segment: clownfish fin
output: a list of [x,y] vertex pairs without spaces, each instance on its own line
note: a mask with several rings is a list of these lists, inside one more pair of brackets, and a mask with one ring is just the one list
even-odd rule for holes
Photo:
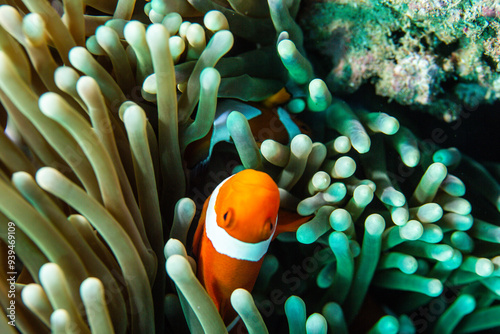
[[281,233],[286,232],[296,232],[299,227],[303,224],[310,220],[313,216],[312,215],[308,216],[302,216],[295,212],[283,209],[280,209],[278,213],[278,223],[276,228],[276,232],[274,238]]
[[287,90],[287,89],[283,87],[283,88],[271,96],[267,98],[261,102],[265,107],[271,108],[284,104],[290,100],[292,96]]

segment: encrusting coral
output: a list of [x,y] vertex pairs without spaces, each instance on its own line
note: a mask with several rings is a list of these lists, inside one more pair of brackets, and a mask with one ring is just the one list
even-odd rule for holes
[[359,332],[380,333],[451,332],[464,333],[499,328],[500,264],[500,172],[497,164],[482,165],[454,148],[444,148],[414,136],[411,126],[386,113],[366,110],[339,100],[317,76],[305,52],[302,32],[295,20],[301,1],[254,1],[154,0],[141,7],[133,1],[61,1],[6,0],[0,7],[0,91],[2,130],[0,134],[0,221],[2,333],[143,333],[227,333],[219,312],[196,276],[197,265],[190,246],[198,209],[218,183],[235,172],[250,168],[267,173],[280,189],[280,208],[310,219],[294,233],[283,233],[270,246],[253,290],[235,289],[230,301],[241,320],[231,332],[268,333],[336,333]]
[[465,106],[474,107],[499,100],[498,54],[500,50],[497,38],[499,27],[499,3],[493,0],[458,1],[383,0],[368,1],[364,0],[332,0],[328,1],[306,1],[299,20],[304,29],[308,48],[320,61],[321,70],[330,89],[337,94],[354,92],[364,84],[373,84],[378,94],[404,105],[409,105],[418,110],[430,113],[449,122],[459,117]]

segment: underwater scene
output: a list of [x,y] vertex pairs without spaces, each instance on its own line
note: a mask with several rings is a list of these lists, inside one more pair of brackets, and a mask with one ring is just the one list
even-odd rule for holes
[[168,333],[333,334],[500,333],[500,33],[500,1],[493,0],[0,0],[0,183],[0,334],[159,334]]

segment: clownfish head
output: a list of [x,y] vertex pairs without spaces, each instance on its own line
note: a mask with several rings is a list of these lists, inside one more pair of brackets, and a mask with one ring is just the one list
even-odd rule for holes
[[217,214],[217,224],[224,229],[232,236],[244,242],[255,243],[266,240],[274,233],[279,207],[279,191],[277,186],[270,176],[265,173],[252,170],[245,170],[236,174],[229,179],[220,188],[215,206],[215,211]]
[[252,261],[258,261],[265,253],[276,230],[280,198],[278,187],[271,177],[265,173],[248,169],[240,172],[224,180],[213,192],[208,205],[206,219],[207,235],[214,246],[219,252],[235,258]]

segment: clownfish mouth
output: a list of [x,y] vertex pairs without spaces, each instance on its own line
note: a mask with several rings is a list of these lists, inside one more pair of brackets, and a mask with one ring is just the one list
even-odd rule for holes
[[256,262],[260,260],[267,252],[276,230],[277,218],[275,224],[273,224],[273,229],[269,238],[263,241],[256,243],[251,243],[242,241],[232,236],[223,228],[218,225],[217,220],[217,214],[215,209],[215,205],[219,191],[222,185],[229,180],[233,176],[230,176],[220,183],[213,192],[209,201],[206,213],[205,230],[208,238],[217,252],[235,259]]

